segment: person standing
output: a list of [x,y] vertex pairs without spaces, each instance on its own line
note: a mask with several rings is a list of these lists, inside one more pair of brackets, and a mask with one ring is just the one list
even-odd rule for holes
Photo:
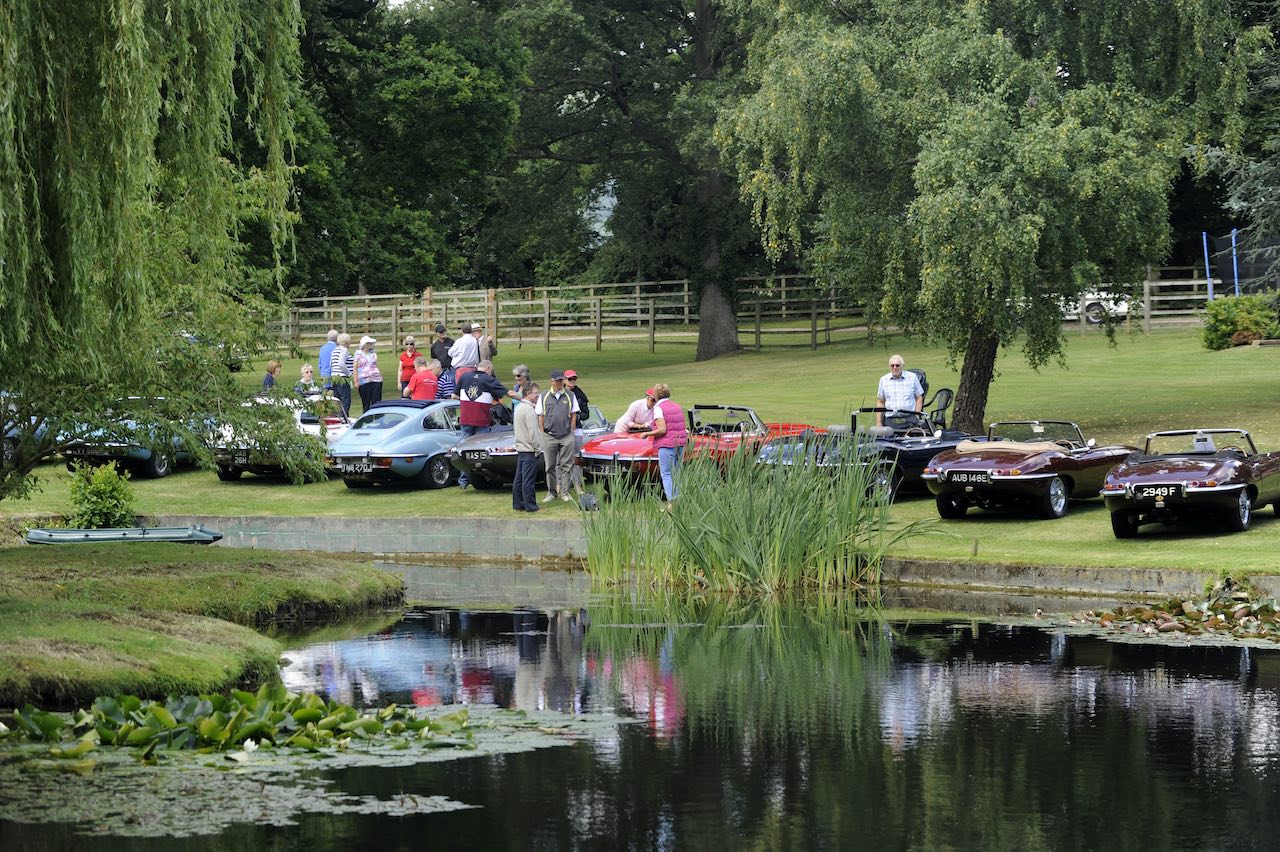
[[438,360],[434,359],[428,365],[437,376],[437,385],[436,400],[442,400],[456,398],[457,388],[454,371],[442,369]]
[[[589,400],[585,392],[578,386],[578,374],[573,369],[564,371],[566,384],[575,397],[578,405],[578,414],[574,431],[575,443],[575,457],[580,454],[585,442],[585,437],[582,422],[590,418]],[[582,494],[583,476],[581,467],[575,463],[570,465],[570,478],[572,487],[576,493]]]
[[362,413],[369,410],[374,403],[382,399],[383,378],[377,363],[376,339],[368,335],[361,337],[359,349],[355,357],[355,380],[362,404]]
[[565,387],[565,374],[559,370],[554,370],[550,373],[552,388],[546,395],[540,395],[536,409],[540,430],[542,434],[548,493],[543,502],[553,500],[558,494],[564,501],[572,502],[569,492],[571,483],[570,476],[576,449],[575,433],[578,411],[577,400],[574,394]]
[[441,364],[442,370],[448,371],[452,369],[452,364],[449,355],[449,351],[455,342],[453,338],[447,337],[446,326],[439,322],[435,327],[436,339],[430,347],[431,356]]
[[[458,393],[460,401],[460,432],[463,437],[488,432],[491,427],[491,407],[508,395],[508,390],[492,375],[493,369],[492,361],[480,361],[475,369],[458,380]],[[464,472],[459,475],[459,489],[465,489],[469,483],[469,476]]]
[[653,409],[654,423],[652,430],[641,434],[654,438],[653,445],[658,452],[660,474],[669,511],[678,495],[678,477],[688,436],[684,410],[670,399],[670,390],[668,385],[660,383],[653,388],[657,401]]
[[263,389],[269,391],[273,390],[282,371],[282,365],[279,360],[274,359],[267,361],[266,368],[266,373],[261,384]]
[[541,451],[539,426],[536,410],[540,392],[539,385],[530,382],[524,389],[522,398],[516,403],[514,417],[515,447],[517,455],[516,473],[512,488],[513,509],[517,511],[534,512],[540,511],[536,499],[536,471],[538,455]]
[[433,360],[429,362],[425,357],[420,355],[415,358],[415,372],[402,391],[402,397],[417,400],[435,400],[438,387],[438,381],[437,374],[431,368],[434,364],[438,369],[438,362]]
[[352,399],[351,395],[353,359],[348,347],[350,342],[350,334],[342,333],[337,336],[330,358],[330,382],[334,396],[338,399],[342,407],[343,415],[349,417]]
[[484,329],[483,325],[476,323],[471,323],[471,332],[477,343],[478,356],[480,360],[493,360],[499,351],[494,336],[490,335],[484,335]]
[[650,430],[653,425],[655,407],[657,402],[654,388],[647,388],[644,397],[633,402],[622,416],[615,422],[615,434],[623,434],[640,431],[641,432]]
[[416,339],[411,335],[405,337],[403,341],[403,350],[399,357],[400,364],[399,377],[399,389],[403,392],[414,374],[416,366],[415,361],[419,356],[416,346]]
[[[900,354],[894,354],[889,360],[890,372],[880,379],[877,392],[877,407],[895,410],[921,412],[923,405],[923,388],[916,373],[904,371],[904,359]],[[883,425],[883,412],[877,412],[877,426]]]
[[450,349],[448,353],[459,387],[465,375],[476,369],[480,360],[478,340],[471,332],[472,328],[471,323],[464,323],[461,328],[461,334],[459,338]]
[[328,390],[333,386],[330,381],[332,352],[336,346],[336,341],[339,335],[337,329],[331,328],[327,334],[327,342],[321,346],[319,353],[317,367],[323,389]]

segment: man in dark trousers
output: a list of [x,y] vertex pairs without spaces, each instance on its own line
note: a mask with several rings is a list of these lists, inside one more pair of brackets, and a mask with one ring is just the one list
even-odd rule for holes
[[537,460],[541,450],[541,438],[536,411],[536,405],[540,391],[536,382],[526,385],[521,399],[515,404],[514,425],[517,460],[516,472],[512,491],[513,509],[517,511],[535,512],[539,511],[536,499],[536,480]]
[[456,341],[448,336],[445,325],[438,323],[435,327],[436,337],[430,348],[431,356],[440,362],[443,372],[452,369],[449,351]]
[[[478,363],[477,368],[458,380],[457,392],[460,403],[460,431],[463,437],[488,432],[491,426],[491,407],[510,394],[508,389],[493,376],[493,365],[491,361],[485,360]],[[469,476],[464,472],[459,475],[458,485],[464,490],[469,483]]]
[[565,502],[573,502],[570,493],[570,477],[576,453],[576,443],[574,432],[577,424],[578,406],[576,396],[565,387],[564,372],[554,369],[551,374],[552,389],[538,400],[536,411],[541,429],[548,490],[544,503],[559,495]]

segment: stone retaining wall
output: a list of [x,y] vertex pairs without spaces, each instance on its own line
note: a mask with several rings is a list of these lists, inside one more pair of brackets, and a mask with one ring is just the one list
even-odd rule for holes
[[[159,526],[204,525],[224,533],[223,546],[266,549],[365,553],[377,556],[428,556],[438,561],[570,562],[580,564],[587,550],[581,522],[576,519],[484,518],[427,519],[423,518],[235,517],[177,515],[152,517],[146,522]],[[1200,593],[1216,576],[1214,572],[1177,569],[1099,568],[1007,565],[983,563],[888,559],[882,576],[885,584],[990,591],[994,590],[1130,598],[1165,598],[1173,595]],[[1249,581],[1262,596],[1280,597],[1280,577],[1260,575],[1235,578]]]

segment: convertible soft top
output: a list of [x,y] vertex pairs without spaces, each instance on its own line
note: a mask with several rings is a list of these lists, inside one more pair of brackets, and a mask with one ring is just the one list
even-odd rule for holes
[[955,447],[955,452],[962,454],[993,450],[1009,454],[1019,454],[1027,456],[1062,449],[1060,445],[1048,441],[1034,442],[996,441],[990,442],[962,441]]

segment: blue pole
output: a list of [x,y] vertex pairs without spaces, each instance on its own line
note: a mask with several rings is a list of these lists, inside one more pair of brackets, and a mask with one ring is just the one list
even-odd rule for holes
[[1233,228],[1231,233],[1234,288],[1236,297],[1240,295],[1240,285],[1238,271],[1237,242],[1237,229]]
[[1214,297],[1213,284],[1213,280],[1211,272],[1207,233],[1202,231],[1202,239],[1208,291],[1208,300],[1212,301]]

